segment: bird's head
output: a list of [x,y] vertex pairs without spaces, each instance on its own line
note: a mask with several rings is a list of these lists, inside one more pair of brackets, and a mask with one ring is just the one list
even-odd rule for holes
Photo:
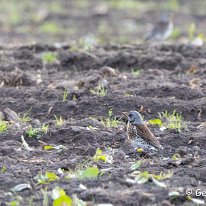
[[128,120],[131,124],[138,125],[144,125],[144,123],[142,117],[139,112],[135,111],[130,111],[128,115]]

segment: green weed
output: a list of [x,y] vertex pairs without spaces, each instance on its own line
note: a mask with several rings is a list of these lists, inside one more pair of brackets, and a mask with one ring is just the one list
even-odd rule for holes
[[58,128],[59,127],[63,126],[64,122],[63,118],[62,117],[61,115],[59,118],[55,115],[54,114],[55,120],[55,124]]
[[137,77],[141,74],[141,70],[140,69],[136,69],[132,68],[131,70],[131,74],[135,77]]
[[63,101],[62,99],[63,102],[67,101],[68,95],[68,91],[66,89],[63,93]]
[[109,93],[107,91],[103,86],[99,85],[94,89],[90,89],[90,92],[93,94],[100,96],[105,96]]
[[8,123],[5,121],[0,121],[0,133],[4,132],[8,130]]
[[109,109],[108,113],[108,117],[106,119],[102,119],[101,122],[103,126],[111,128],[112,127],[118,127],[118,126],[120,123],[120,121],[119,121],[114,118],[112,118],[113,111],[111,110],[113,109]]
[[167,129],[171,129],[175,130],[179,132],[181,132],[181,130],[186,128],[187,126],[187,125],[184,121],[184,120],[183,116],[174,110],[172,113],[169,113],[167,110],[164,112],[159,113],[159,116],[162,121],[162,126],[166,128]]
[[38,128],[34,128],[31,126],[26,132],[26,134],[27,136],[32,138],[33,137],[37,137],[37,136],[39,133],[39,129]]
[[42,56],[42,60],[45,64],[49,63],[53,63],[57,61],[57,55],[53,53],[49,52],[48,53],[44,53]]

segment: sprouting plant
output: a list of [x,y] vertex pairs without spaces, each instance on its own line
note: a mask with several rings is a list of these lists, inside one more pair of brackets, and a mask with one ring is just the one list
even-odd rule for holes
[[59,32],[63,29],[59,28],[59,26],[54,22],[46,22],[39,27],[40,32],[52,34],[59,33],[61,33]]
[[26,130],[26,135],[29,137],[36,137],[38,135],[39,131],[39,129],[37,128],[33,128],[31,125],[27,131]]
[[49,200],[48,196],[47,187],[44,188],[46,189],[42,189],[41,187],[41,191],[43,195],[43,206],[48,206],[49,204]]
[[67,101],[68,93],[68,91],[66,90],[64,90],[63,95],[63,102]]
[[194,39],[196,28],[196,26],[194,22],[192,23],[191,23],[188,29],[188,36],[190,40]]
[[77,99],[76,95],[73,95],[72,100],[74,101],[78,100]]
[[113,112],[112,109],[109,109],[108,113],[108,117],[106,119],[102,119],[101,122],[103,126],[111,128],[109,127],[119,127],[117,126],[121,123],[119,121],[112,117]]
[[47,52],[49,53],[45,53],[42,55],[42,59],[45,64],[49,63],[53,63],[57,61],[57,55],[55,53]]
[[170,38],[175,39],[179,38],[181,36],[181,32],[180,29],[175,27],[173,30],[172,34],[171,34]]
[[55,173],[49,172],[46,171],[44,176],[41,172],[36,176],[34,178],[37,182],[38,186],[40,184],[46,184],[50,182],[58,180],[59,178]]
[[59,118],[55,115],[54,114],[55,120],[55,124],[57,127],[61,127],[64,123],[64,121],[61,115]]
[[43,124],[41,128],[41,131],[45,134],[47,134],[49,127],[49,125],[47,124]]
[[28,205],[30,206],[34,206],[33,199],[34,201],[34,196],[32,196],[29,198]]
[[163,183],[158,181],[163,180],[164,180],[172,177],[173,173],[169,171],[169,172],[165,174],[161,173],[159,175],[151,174],[147,171],[143,171],[145,172],[142,172],[137,175],[135,175],[135,182],[137,182],[139,184],[143,184],[149,181],[150,180],[155,184],[160,187],[165,187],[167,186]]
[[106,96],[108,93],[106,88],[105,90],[105,87],[99,84],[98,86],[93,89],[90,89],[90,92],[93,94],[100,96]]
[[68,179],[73,178],[83,179],[92,178],[97,178],[98,175],[101,174],[98,168],[99,167],[94,166],[90,167],[87,167],[84,169],[85,166],[82,167],[82,168],[74,170],[75,171],[71,171],[67,174],[66,178]]
[[0,174],[5,173],[7,170],[6,166],[3,165],[1,169],[0,170]]
[[132,68],[131,70],[131,74],[135,77],[139,76],[141,74],[141,70],[139,69]]
[[0,121],[0,133],[4,132],[8,130],[8,123],[5,121]]
[[23,122],[29,122],[33,119],[30,117],[31,109],[31,107],[29,110],[21,114],[20,115],[20,121]]
[[105,162],[112,163],[113,158],[112,157],[112,156],[107,154],[103,154],[102,150],[99,148],[97,148],[95,155],[93,157],[93,161],[97,162],[100,161]]
[[179,132],[181,132],[181,129],[183,129],[187,127],[186,122],[185,124],[183,116],[174,110],[172,113],[169,113],[167,110],[164,112],[159,113],[159,116],[162,121],[162,126],[166,128],[167,129],[173,129]]

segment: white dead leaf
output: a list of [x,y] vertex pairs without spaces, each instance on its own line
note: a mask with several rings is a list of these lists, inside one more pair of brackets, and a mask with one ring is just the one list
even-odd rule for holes
[[192,198],[191,201],[199,205],[205,205],[205,201],[202,199]]
[[136,181],[132,179],[128,178],[127,177],[126,182],[134,184],[136,183]]
[[160,182],[153,177],[152,175],[151,177],[150,177],[154,184],[158,186],[159,187],[166,188],[167,186],[165,183],[161,182]]
[[21,135],[22,144],[25,149],[25,150],[29,151],[33,151],[34,150],[30,147],[29,146],[25,140],[23,135]]
[[81,184],[79,186],[80,189],[84,190],[88,189],[87,188],[85,185]]
[[168,196],[171,197],[180,196],[180,193],[177,191],[172,191],[168,193]]
[[25,184],[26,183],[17,185],[9,190],[13,191],[11,192],[17,192],[21,191],[25,189],[31,189],[31,185],[29,183]]
[[113,204],[107,203],[103,203],[101,204],[97,204],[97,206],[113,206]]
[[64,190],[63,190],[59,187],[55,187],[52,191],[52,192],[51,196],[53,200],[54,200],[60,197],[61,193],[65,193]]
[[54,149],[60,150],[61,149],[66,149],[68,148],[63,145],[57,145],[59,146],[55,146]]
[[59,167],[57,171],[59,175],[63,176],[64,174],[63,170],[60,168]]
[[163,126],[161,128],[160,126],[160,131],[163,131],[167,129],[165,128],[167,127]]

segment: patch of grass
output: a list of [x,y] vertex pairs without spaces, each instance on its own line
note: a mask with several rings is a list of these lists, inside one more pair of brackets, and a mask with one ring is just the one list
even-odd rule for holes
[[8,130],[8,123],[5,121],[0,121],[0,133],[4,132]]
[[46,186],[45,189],[42,189],[41,187],[41,191],[43,195],[43,206],[48,206],[49,204],[49,200],[47,188]]
[[27,136],[32,138],[33,137],[37,137],[37,136],[39,133],[39,129],[38,128],[34,128],[31,126],[26,132],[26,134]]
[[77,99],[76,95],[73,95],[72,100],[74,101],[78,100]]
[[49,127],[49,125],[43,124],[41,128],[41,131],[45,134],[47,134]]
[[137,77],[141,74],[141,70],[140,69],[136,69],[132,68],[131,70],[131,74],[135,77]]
[[93,161],[96,162],[100,161],[105,162],[112,163],[113,158],[111,158],[113,157],[107,154],[104,154],[100,148],[97,148],[95,155],[93,157]]
[[196,24],[193,22],[192,22],[189,27],[188,30],[188,37],[191,41],[192,40],[195,38],[196,27]]
[[33,119],[30,117],[31,109],[31,107],[29,110],[21,114],[20,115],[20,121],[23,122],[29,122]]
[[75,178],[82,179],[93,178],[97,178],[97,177],[100,173],[99,169],[97,168],[99,167],[93,166],[91,167],[86,167],[84,170],[83,168],[75,170],[76,171],[70,171],[66,176],[67,179]]
[[175,27],[173,30],[172,34],[171,34],[170,38],[175,39],[179,38],[181,36],[181,32],[180,29]]
[[63,126],[64,122],[63,118],[62,117],[61,115],[59,118],[55,115],[54,114],[55,120],[55,124],[58,128],[59,127]]
[[187,126],[187,125],[184,121],[184,120],[183,116],[174,110],[172,113],[169,113],[167,110],[164,112],[159,113],[160,118],[162,121],[162,126],[166,128],[167,129],[171,129],[175,130],[179,132],[181,132],[181,130],[186,128]]
[[57,24],[53,22],[47,22],[43,24],[42,24],[39,29],[40,32],[51,34],[55,34],[60,33],[62,29],[59,28],[58,24]]
[[102,85],[98,85],[96,88],[92,89],[90,89],[90,92],[93,94],[100,96],[107,96],[108,92],[107,91]]
[[164,1],[160,6],[163,10],[178,11],[180,7],[179,1],[177,0],[167,0],[169,1]]
[[49,53],[44,53],[42,56],[42,60],[45,64],[49,63],[53,63],[57,62],[57,55],[55,53],[47,52]]
[[63,102],[67,101],[68,95],[68,91],[66,90],[64,90],[63,95],[63,101],[62,99]]
[[113,128],[118,127],[118,126],[120,123],[121,122],[112,117],[113,112],[112,109],[109,109],[108,113],[108,117],[106,119],[102,119],[101,121],[102,125],[106,127]]
[[0,174],[5,173],[7,170],[6,166],[3,165],[0,171]]
[[93,48],[97,43],[97,38],[93,35],[88,35],[84,36],[80,38],[79,37],[78,44],[79,47],[85,49],[83,50],[88,50]]

